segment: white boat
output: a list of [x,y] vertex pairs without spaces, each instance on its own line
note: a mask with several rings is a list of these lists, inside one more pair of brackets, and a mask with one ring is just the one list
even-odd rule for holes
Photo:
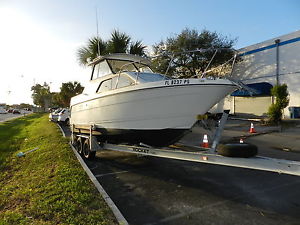
[[106,141],[110,143],[122,143],[135,144],[142,143],[153,146],[165,146],[173,143],[179,140],[194,124],[197,120],[197,115],[204,114],[214,105],[238,87],[234,83],[226,79],[171,79],[161,74],[151,72],[149,60],[138,56],[126,54],[112,54],[99,57],[89,64],[93,67],[92,75],[89,83],[85,88],[82,94],[76,96],[71,99],[71,113],[70,124],[76,130],[81,133],[85,131],[89,133],[89,127],[93,126],[93,131],[97,136],[99,141]]

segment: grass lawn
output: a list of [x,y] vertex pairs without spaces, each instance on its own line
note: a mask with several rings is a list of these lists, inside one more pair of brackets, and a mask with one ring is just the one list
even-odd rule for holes
[[[112,213],[81,167],[74,154],[70,149],[67,138],[63,138],[58,128],[55,124],[48,121],[48,115],[42,114],[32,114],[25,117],[16,119],[0,124],[0,224],[100,224],[117,224]],[[37,146],[39,149],[20,158],[15,155],[20,151],[24,152],[36,148]]]

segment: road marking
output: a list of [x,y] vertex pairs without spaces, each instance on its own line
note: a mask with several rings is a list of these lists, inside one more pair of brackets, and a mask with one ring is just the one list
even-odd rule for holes
[[165,218],[153,223],[149,223],[145,225],[155,225],[169,222],[174,220],[179,219],[186,216],[191,214],[196,213],[207,208],[209,208],[224,204],[231,201],[235,199],[236,198],[234,198],[230,199],[221,201],[211,204],[193,210],[189,210],[188,212],[181,213],[168,217]]
[[114,172],[110,173],[102,174],[95,175],[95,177],[98,177],[96,178],[100,177],[112,175],[126,173],[131,171],[120,171],[118,172]]
[[88,167],[85,163],[84,161],[78,153],[71,143],[69,143],[71,148],[76,156],[81,165],[89,177],[91,181],[92,181],[99,192],[102,196],[105,201],[111,209],[117,220],[120,225],[128,225],[128,223],[127,221],[122,214],[113,201],[104,189],[96,178]]
[[94,170],[94,169],[98,168],[98,165],[93,166],[95,167],[90,167],[90,170]]
[[[247,194],[239,195],[237,196],[226,200],[220,201],[210,204],[204,206],[190,211],[181,213],[168,217],[165,218],[153,223],[148,223],[145,225],[155,225],[169,222],[174,220],[179,219],[188,215],[195,213],[197,213],[205,209],[211,208],[217,206],[225,204],[234,200],[241,199],[248,196],[249,193],[245,193]],[[283,184],[276,186],[275,186],[261,190],[256,190],[258,189],[254,187],[250,188],[257,194],[262,194],[266,192],[273,191],[275,191],[281,188],[289,186],[300,183],[300,181],[295,181],[297,182],[286,183],[288,184]]]

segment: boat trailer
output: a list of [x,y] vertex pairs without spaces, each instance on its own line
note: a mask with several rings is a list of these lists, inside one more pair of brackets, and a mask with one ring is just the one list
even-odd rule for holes
[[214,135],[213,142],[211,148],[205,149],[193,146],[193,151],[189,150],[182,150],[187,146],[182,146],[182,148],[167,147],[161,148],[156,148],[141,144],[138,146],[120,145],[105,143],[99,143],[93,133],[94,126],[90,125],[89,134],[82,134],[74,131],[76,129],[74,125],[71,126],[71,143],[81,155],[88,159],[94,158],[96,151],[109,150],[129,153],[136,154],[140,156],[148,156],[182,160],[193,162],[205,163],[219,165],[252,169],[275,172],[282,174],[286,174],[300,176],[300,162],[259,156],[255,156],[247,158],[228,157],[217,154],[216,149],[226,122],[228,117],[229,111],[224,111],[224,112]]

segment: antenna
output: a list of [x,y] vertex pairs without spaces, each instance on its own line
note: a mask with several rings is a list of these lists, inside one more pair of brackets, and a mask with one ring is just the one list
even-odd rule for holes
[[98,54],[100,57],[100,41],[98,27],[98,13],[97,12],[98,10],[96,6],[96,22],[97,34],[98,44],[97,42],[98,48]]

